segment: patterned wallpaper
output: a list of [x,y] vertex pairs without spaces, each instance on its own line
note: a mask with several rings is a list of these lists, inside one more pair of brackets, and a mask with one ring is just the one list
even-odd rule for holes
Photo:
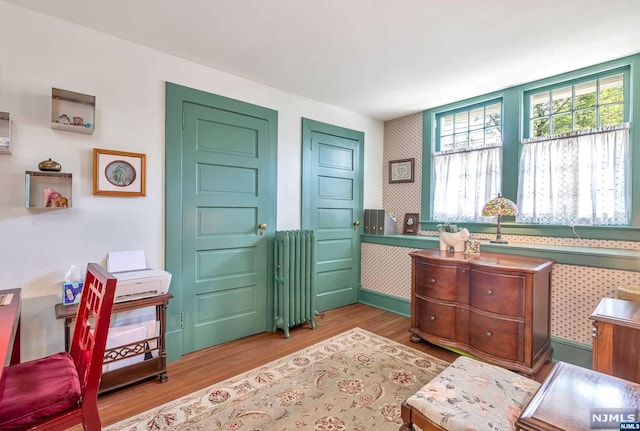
[[[422,157],[422,112],[386,122],[384,128],[383,175],[383,208],[396,214],[397,232],[402,233],[405,213],[421,213]],[[407,183],[389,184],[389,161],[410,158],[415,158],[414,183]]]
[[[590,267],[555,264],[552,271],[552,296],[551,327],[552,335],[586,344],[591,345],[591,324],[588,318],[602,297],[614,297],[616,288],[621,286],[640,285],[640,272],[614,270]],[[402,232],[404,213],[420,212],[421,206],[422,116],[421,112],[386,122],[384,129],[384,162],[383,205],[385,209],[397,213],[398,232]],[[411,284],[411,263],[408,253],[415,249],[366,243],[362,243],[362,285],[366,289],[410,300]],[[577,238],[561,238],[502,235],[511,242],[631,249],[640,250],[640,243],[629,241],[584,240]],[[415,158],[415,183],[388,184],[388,160]],[[473,239],[489,239],[495,236],[490,234],[472,234]],[[419,232],[424,235],[437,235],[437,232]]]
[[[591,345],[591,323],[589,317],[602,297],[615,297],[616,288],[622,286],[640,285],[640,272],[614,270],[559,264],[554,264],[552,271],[551,325],[551,335]],[[362,243],[362,283],[363,287],[377,292],[405,299],[411,299],[411,260],[408,254],[416,249],[367,243]]]

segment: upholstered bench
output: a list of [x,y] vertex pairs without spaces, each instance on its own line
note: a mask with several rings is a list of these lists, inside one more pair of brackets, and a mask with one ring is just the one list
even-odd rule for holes
[[483,430],[500,431],[515,430],[515,422],[540,385],[535,381],[505,369],[463,356],[457,359],[430,382],[406,400],[402,406],[402,418],[404,423],[399,430],[403,431],[412,430],[414,424],[422,430],[477,431]]

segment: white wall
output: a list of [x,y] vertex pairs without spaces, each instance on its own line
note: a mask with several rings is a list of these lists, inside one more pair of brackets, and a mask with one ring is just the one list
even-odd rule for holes
[[[305,117],[365,132],[365,172],[364,207],[382,207],[382,168],[383,124],[370,118],[209,68],[0,1],[0,111],[10,112],[13,123],[13,155],[0,155],[0,288],[22,287],[23,291],[22,327],[22,361],[63,350],[63,325],[55,319],[53,306],[60,301],[60,282],[71,265],[84,266],[89,260],[105,264],[106,252],[114,250],[145,249],[149,266],[164,267],[164,85],[167,81],[278,110],[278,229],[294,229],[300,227],[301,118]],[[100,148],[145,153],[147,157],[147,196],[134,198],[92,196],[92,148]],[[38,162],[49,158],[61,162],[64,171],[73,173],[73,208],[43,212],[26,209],[24,200],[24,171],[37,169]],[[50,129],[51,87],[96,95],[96,126],[93,136]]]

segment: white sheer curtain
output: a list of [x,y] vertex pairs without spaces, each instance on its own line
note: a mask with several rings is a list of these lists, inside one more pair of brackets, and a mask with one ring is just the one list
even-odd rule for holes
[[494,147],[469,150],[457,152],[446,152],[434,153],[433,157],[434,175],[434,192],[433,219],[437,221],[450,222],[472,222],[484,221],[488,219],[481,215],[483,205],[492,198],[497,196],[501,186],[501,147]]
[[543,138],[528,139],[523,141],[520,163],[518,196],[519,212],[516,221],[525,223],[579,225],[625,225],[629,223],[628,177],[629,173],[629,124],[605,127]]

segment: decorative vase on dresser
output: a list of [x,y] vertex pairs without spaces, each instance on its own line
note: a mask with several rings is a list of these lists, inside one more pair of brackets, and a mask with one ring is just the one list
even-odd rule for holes
[[426,249],[410,253],[412,260],[411,332],[413,342],[425,340],[434,344],[455,349],[503,367],[532,376],[551,358],[550,335],[550,293],[552,260],[484,252],[479,255],[469,256],[462,253],[452,253],[435,249]]

